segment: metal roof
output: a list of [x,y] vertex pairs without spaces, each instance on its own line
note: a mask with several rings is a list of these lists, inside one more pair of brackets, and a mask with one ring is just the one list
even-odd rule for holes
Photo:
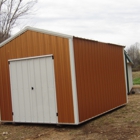
[[125,55],[126,59],[127,57],[127,62],[132,64],[133,66],[134,64],[130,56],[128,55],[126,51],[124,51]]
[[[47,30],[37,28],[28,26],[26,27],[17,33],[6,40],[1,43],[0,42],[0,47],[4,46],[6,44],[11,41],[25,32],[29,30],[32,31],[38,32],[51,35],[57,36],[65,38],[71,38],[71,40],[74,36],[64,34],[60,33]],[[106,42],[95,41],[97,40],[88,39],[79,37],[75,37],[78,38],[85,39],[85,40],[98,42],[103,43],[104,43]],[[125,47],[125,46],[114,44],[110,43],[106,43],[107,44],[114,45],[118,46]]]

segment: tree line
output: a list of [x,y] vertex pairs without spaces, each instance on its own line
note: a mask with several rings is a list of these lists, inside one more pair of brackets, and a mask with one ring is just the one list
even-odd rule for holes
[[128,54],[132,60],[134,64],[135,65],[132,65],[133,70],[135,71],[140,70],[140,43],[136,43],[132,45],[127,49],[126,50]]

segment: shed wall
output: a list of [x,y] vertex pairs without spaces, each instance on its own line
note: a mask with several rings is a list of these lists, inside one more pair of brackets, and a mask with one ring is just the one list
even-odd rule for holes
[[88,119],[103,113],[116,107],[124,104],[127,102],[126,97],[126,92],[125,77],[124,70],[123,51],[123,47],[121,46],[113,45],[104,43],[96,42],[84,39],[74,37],[74,55],[75,59],[76,77],[77,91],[78,101],[79,117],[79,121],[81,122]]
[[129,92],[130,92],[133,86],[133,82],[132,73],[132,65],[128,63],[127,62],[128,74],[129,86]]
[[70,67],[69,46],[69,39],[45,34],[32,31],[26,31],[26,32],[16,38],[2,47],[0,49],[0,57],[1,55],[0,64],[0,97],[1,117],[2,121],[12,121],[12,111],[11,100],[10,83],[9,74],[8,59],[24,58],[25,57],[38,56],[42,55],[53,54],[54,56],[54,67],[55,71],[56,87],[57,98],[58,116],[58,122],[61,123],[74,123],[73,103],[72,96],[71,75]]

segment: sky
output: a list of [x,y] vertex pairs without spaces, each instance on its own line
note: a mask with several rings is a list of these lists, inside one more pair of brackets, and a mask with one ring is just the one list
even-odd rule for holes
[[137,42],[140,42],[140,0],[56,0],[39,0],[36,4],[33,9],[33,13],[25,19],[21,19],[20,22],[25,23],[21,26],[17,26],[13,29],[12,34],[14,34],[26,26],[30,26],[42,29],[44,29],[61,33],[74,36],[79,37],[90,39],[98,41],[110,43],[122,45],[128,47]]

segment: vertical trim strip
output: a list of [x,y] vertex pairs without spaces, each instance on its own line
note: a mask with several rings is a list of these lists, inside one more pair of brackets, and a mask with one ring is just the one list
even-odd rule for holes
[[73,44],[73,40],[71,37],[69,40],[69,46],[70,58],[70,62],[71,74],[72,88],[73,101],[74,113],[75,124],[79,124],[79,120],[78,105],[77,92],[76,81],[75,66],[74,55]]
[[127,104],[128,102],[127,89],[127,85],[126,72],[126,65],[125,58],[124,49],[122,49],[123,56],[124,66],[124,72],[125,78],[124,76],[125,80],[126,90],[126,94]]
[[55,75],[55,71],[54,67],[55,69],[54,64],[54,56],[52,56],[53,60],[52,58],[53,68],[53,74],[54,78],[53,76],[54,84],[54,88],[55,86],[54,92],[55,90],[55,96],[54,94],[55,98],[54,96],[55,101],[55,105],[56,117],[56,123],[58,123],[58,109],[57,102],[57,98],[56,85],[56,80]]
[[0,109],[0,125],[1,123],[1,107]]

